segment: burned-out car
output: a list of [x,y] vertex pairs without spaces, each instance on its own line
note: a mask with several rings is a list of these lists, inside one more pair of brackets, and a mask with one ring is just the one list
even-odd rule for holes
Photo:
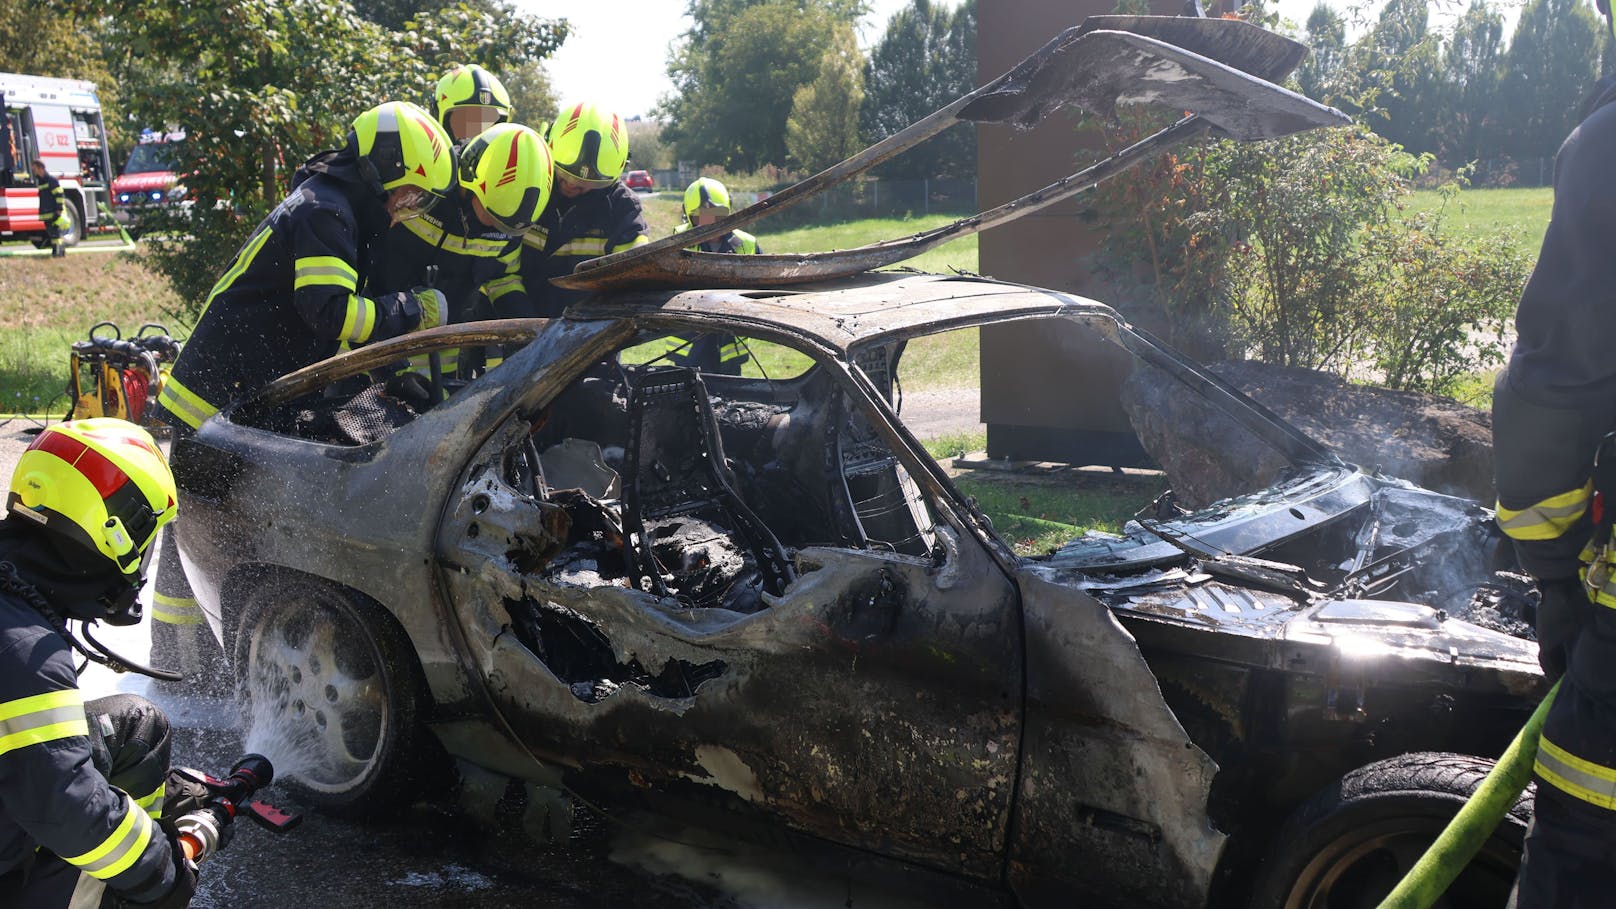
[[[593,293],[559,318],[451,325],[354,351],[290,375],[214,417],[173,452],[184,505],[179,547],[198,599],[241,677],[254,717],[279,729],[303,789],[322,805],[354,807],[405,784],[433,740],[460,761],[607,805],[643,805],[669,817],[813,844],[856,865],[875,856],[933,886],[1007,895],[1024,905],[1375,905],[1505,747],[1544,690],[1532,642],[1457,616],[1500,612],[1491,515],[1480,506],[1352,467],[1095,300],[976,277],[862,272],[891,245],[829,256],[717,257],[653,243],[650,252],[611,256],[568,280]],[[1166,479],[1146,472],[1129,499],[1094,498],[1110,514],[1051,548],[1020,550],[1009,520],[929,455],[906,421],[943,360],[974,357],[975,334],[1007,326],[1047,333],[1118,364],[1106,376],[1041,376],[1083,405],[1122,399],[1126,383],[1149,376],[1218,415],[1224,439],[1263,452],[1244,492],[1188,512],[1159,497]],[[1092,92],[1092,60],[1150,72],[1152,92],[1227,132],[1305,129],[1312,103],[1263,87],[1275,115],[1224,96],[1257,77],[1178,48],[1203,27],[1130,18],[1063,39],[1018,85]],[[1522,806],[1456,884],[1455,905],[1501,904],[1519,857]],[[1031,106],[1001,79],[950,107],[1013,120]],[[462,364],[496,352],[504,362],[459,380],[434,367],[453,353]],[[697,353],[727,346],[748,352],[740,373]],[[1069,470],[1048,480],[1084,495],[1092,476]]]
[[[1485,555],[1495,533],[1485,509],[1345,465],[1088,299],[980,279],[877,275],[786,291],[625,293],[547,323],[488,323],[438,330],[322,364],[214,420],[174,454],[188,512],[180,543],[192,581],[262,710],[277,712],[310,740],[304,787],[333,805],[359,801],[407,774],[420,723],[457,756],[523,778],[556,779],[596,800],[633,795],[679,815],[773,820],[800,832],[981,882],[1005,881],[1031,904],[1042,894],[1087,894],[1104,903],[1189,906],[1255,887],[1283,906],[1380,882],[1462,791],[1406,791],[1431,760],[1472,783],[1484,761],[1454,755],[1400,766],[1409,753],[1499,754],[1542,687],[1531,642],[1451,617],[1491,580]],[[1216,408],[1291,465],[1271,485],[1192,513],[1123,523],[1120,534],[1091,531],[1046,555],[1020,555],[904,427],[904,368],[957,333],[1010,320],[1112,346]],[[383,358],[534,338],[508,360],[419,416],[369,378]],[[670,354],[711,335],[741,335],[763,368],[739,377],[668,364]],[[1462,885],[1508,887],[1508,832]],[[1299,810],[1301,829],[1276,839],[1284,818]]]

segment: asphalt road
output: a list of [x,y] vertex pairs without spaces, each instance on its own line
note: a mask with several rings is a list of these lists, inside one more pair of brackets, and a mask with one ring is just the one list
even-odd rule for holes
[[[300,826],[280,835],[240,820],[233,843],[202,866],[201,887],[192,905],[198,909],[282,909],[287,906],[393,907],[485,907],[489,909],[616,909],[735,909],[750,907],[895,909],[919,904],[738,843],[705,840],[692,833],[655,837],[639,827],[577,810],[570,837],[562,844],[538,844],[517,830],[475,820],[457,809],[452,792],[434,802],[391,806],[383,819],[353,820],[309,810],[274,785],[264,795],[277,806],[302,814]],[[122,690],[147,696],[165,708],[175,729],[173,763],[223,775],[244,749],[236,706],[231,700],[172,696],[137,674],[118,675],[92,664],[79,681],[89,698]],[[149,630],[144,622],[131,628],[103,628],[96,637],[122,655],[144,662],[149,650]],[[18,457],[32,439],[30,420],[0,423],[0,476],[9,479]]]

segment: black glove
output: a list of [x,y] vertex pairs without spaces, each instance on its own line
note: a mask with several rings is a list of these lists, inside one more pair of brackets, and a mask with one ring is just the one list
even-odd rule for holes
[[428,380],[413,371],[407,371],[395,375],[388,379],[384,386],[384,392],[406,404],[417,413],[422,413],[431,408],[434,402]]
[[1541,597],[1536,614],[1536,632],[1539,645],[1539,662],[1551,682],[1563,675],[1566,669],[1569,646],[1585,626],[1592,614],[1593,606],[1580,580],[1573,577],[1538,582]]
[[156,901],[139,903],[120,899],[116,905],[131,909],[186,909],[195,895],[198,885],[198,872],[196,866],[184,857],[183,851],[175,835],[169,832],[168,839],[174,864],[174,883],[169,893]]
[[187,768],[170,768],[165,781],[165,791],[162,817],[159,821],[160,826],[172,833],[174,820],[182,815],[202,809],[213,794],[201,773]]

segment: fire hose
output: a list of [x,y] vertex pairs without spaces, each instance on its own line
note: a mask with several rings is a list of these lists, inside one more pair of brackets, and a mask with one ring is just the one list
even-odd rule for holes
[[1543,725],[1559,687],[1556,682],[1474,793],[1402,880],[1380,904],[1378,909],[1430,909],[1480,849],[1530,781]]
[[230,841],[229,828],[235,817],[245,814],[273,832],[283,833],[297,826],[301,818],[252,797],[273,780],[273,768],[269,759],[257,754],[247,754],[237,761],[227,778],[218,779],[187,769],[177,769],[171,773],[180,777],[182,784],[198,788],[205,793],[201,806],[178,816],[173,822],[179,843],[187,859],[199,864],[226,845]]

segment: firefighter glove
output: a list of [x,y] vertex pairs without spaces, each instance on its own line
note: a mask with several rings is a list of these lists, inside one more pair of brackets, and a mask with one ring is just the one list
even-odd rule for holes
[[1539,587],[1541,596],[1536,615],[1536,632],[1539,645],[1539,662],[1549,679],[1558,679],[1566,670],[1568,648],[1590,619],[1594,608],[1580,580],[1575,577],[1550,580],[1539,580]]
[[433,288],[417,287],[410,292],[420,308],[420,319],[417,329],[422,330],[433,328],[446,323],[448,316],[446,299],[442,292]]
[[114,904],[127,909],[187,909],[196,892],[198,884],[198,873],[197,866],[186,858],[175,834],[170,831],[167,835],[174,865],[174,883],[168,894],[158,900],[148,903],[137,903],[129,901],[119,901]]

